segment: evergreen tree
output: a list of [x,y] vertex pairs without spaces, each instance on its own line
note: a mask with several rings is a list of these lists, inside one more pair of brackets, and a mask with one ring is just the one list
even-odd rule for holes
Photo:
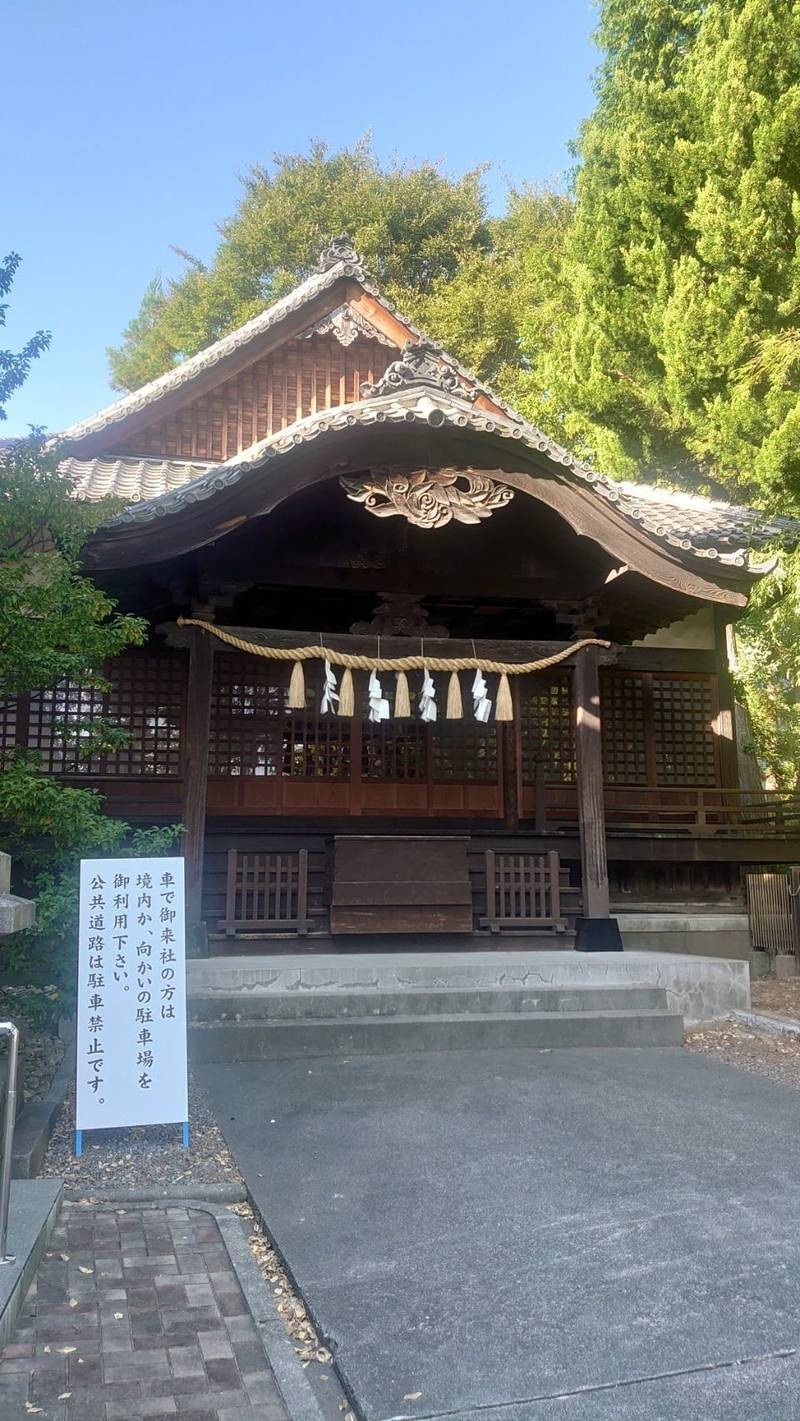
[[694,477],[784,504],[787,494],[800,507],[800,262],[798,255],[800,164],[797,135],[800,112],[800,5],[769,0],[706,0],[640,5],[637,0],[605,0],[598,34],[606,54],[598,82],[598,106],[580,134],[576,216],[564,267],[575,319],[564,325],[548,371],[572,435],[604,468],[618,473]]

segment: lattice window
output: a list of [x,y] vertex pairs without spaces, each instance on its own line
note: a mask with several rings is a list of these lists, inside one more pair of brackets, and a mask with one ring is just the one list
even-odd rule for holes
[[639,674],[603,673],[600,680],[601,699],[602,743],[604,775],[605,783],[624,785],[646,785],[648,780],[647,753],[647,730],[645,716],[645,697],[643,677]]
[[340,718],[334,713],[319,714],[321,690],[306,677],[306,711],[286,711],[284,720],[282,774],[292,778],[321,778],[341,780],[349,779],[351,771],[351,726],[349,718]]
[[[417,709],[419,686],[412,683],[410,678],[409,693],[411,716],[406,719],[373,723],[364,719],[362,727],[362,778],[372,780],[426,782],[428,774],[429,750],[428,726],[418,719]],[[395,689],[395,677],[389,674],[382,682],[384,692],[393,704]]]
[[498,774],[497,733],[495,726],[485,726],[478,723],[446,721],[432,729],[431,740],[432,774],[434,782],[454,782],[458,783],[479,782],[497,783]]
[[64,681],[53,689],[30,694],[28,746],[39,754],[44,770],[54,774],[99,774],[101,767],[100,755],[85,756],[81,754],[81,746],[91,740],[93,723],[105,717],[104,695],[101,690]]
[[652,680],[653,702],[653,733],[657,783],[662,785],[713,786],[718,782],[716,751],[713,728],[714,707],[710,677],[675,677],[654,674]]
[[112,690],[107,694],[105,712],[111,722],[126,732],[127,744],[115,754],[103,756],[102,773],[126,776],[151,776],[178,777],[181,772],[181,751],[183,708],[185,692],[185,659],[178,654],[144,654],[120,658],[110,663],[107,671]]
[[523,780],[527,784],[535,783],[537,759],[542,756],[546,777],[549,781],[559,783],[573,782],[575,778],[575,754],[570,673],[556,673],[523,678],[520,699],[520,737]]
[[213,776],[256,776],[273,777],[278,774],[281,757],[281,724],[283,711],[285,675],[282,666],[251,656],[217,653],[214,659],[209,742],[209,774]]
[[8,701],[0,703],[0,763],[17,746],[20,732],[19,717],[20,706],[17,697],[11,697]]
[[[40,754],[44,768],[54,774],[146,777],[179,775],[184,691],[184,660],[173,654],[126,655],[109,663],[104,673],[111,686],[106,691],[65,681],[50,690],[30,694],[28,746]],[[80,751],[94,736],[96,723],[102,720],[125,731],[127,744],[117,751],[84,755]]]

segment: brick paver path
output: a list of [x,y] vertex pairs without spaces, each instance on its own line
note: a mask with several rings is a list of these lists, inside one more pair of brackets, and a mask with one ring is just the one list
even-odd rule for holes
[[177,1417],[182,1421],[287,1421],[287,1415],[216,1223],[208,1213],[177,1208],[103,1210],[67,1204],[19,1319],[16,1335],[0,1359],[0,1417],[5,1421],[38,1416],[44,1421],[137,1421],[141,1418]]

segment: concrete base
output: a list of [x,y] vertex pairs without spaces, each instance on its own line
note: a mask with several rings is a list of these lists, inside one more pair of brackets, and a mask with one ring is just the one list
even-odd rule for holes
[[615,917],[594,918],[578,916],[575,925],[575,950],[581,952],[622,952],[623,948],[619,925]]
[[618,918],[624,949],[629,950],[686,953],[750,961],[751,946],[747,914],[738,913],[620,912]]
[[776,954],[774,958],[774,971],[775,975],[778,980],[788,980],[797,976],[798,972],[798,962],[795,954]]
[[15,1256],[15,1263],[0,1264],[0,1350],[10,1341],[19,1312],[57,1219],[63,1190],[62,1181],[53,1179],[12,1181],[9,1220],[8,1250]]
[[452,953],[425,952],[327,955],[227,956],[187,962],[189,1006],[191,1015],[205,998],[229,998],[231,1015],[238,1011],[237,999],[261,993],[374,993],[452,988],[463,989],[501,989],[510,987],[588,989],[595,987],[663,987],[668,1009],[682,1013],[686,1024],[724,1018],[729,1011],[750,1007],[750,981],[747,961],[644,951],[581,954],[556,950],[533,952],[500,951]]
[[751,979],[765,977],[771,974],[772,966],[769,953],[760,950],[752,949],[750,956],[750,969]]

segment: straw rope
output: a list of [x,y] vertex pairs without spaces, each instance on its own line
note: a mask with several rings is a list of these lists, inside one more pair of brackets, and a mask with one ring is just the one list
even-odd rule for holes
[[337,651],[322,644],[295,648],[277,648],[247,641],[213,624],[199,619],[178,617],[178,626],[198,627],[239,650],[272,660],[299,662],[315,659],[326,659],[332,664],[352,670],[402,671],[406,672],[415,670],[456,671],[478,670],[501,675],[529,674],[545,670],[567,659],[585,647],[593,646],[608,650],[611,642],[596,638],[583,638],[549,656],[525,663],[508,663],[476,657],[438,657],[427,655],[414,655],[392,658],[367,656]]

